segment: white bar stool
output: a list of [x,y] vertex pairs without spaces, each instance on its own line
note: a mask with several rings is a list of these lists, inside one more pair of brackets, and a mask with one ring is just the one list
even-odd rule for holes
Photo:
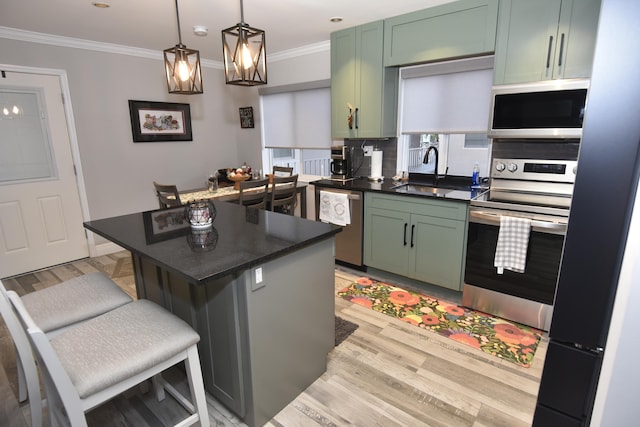
[[197,348],[200,337],[188,324],[151,301],[140,300],[124,305],[97,317],[92,318],[49,339],[34,321],[15,292],[8,292],[9,299],[28,333],[32,345],[37,353],[47,392],[52,423],[70,424],[74,426],[86,426],[86,412],[137,384],[153,377],[184,360],[193,404],[171,387],[166,389],[192,414],[178,424],[183,427],[198,422],[204,427],[209,427],[209,421],[203,381]]
[[[49,339],[65,330],[86,320],[105,313],[118,307],[131,302],[132,298],[128,295],[114,282],[102,272],[94,272],[27,294],[21,298],[26,308],[36,323],[47,335]],[[18,400],[22,402],[29,398],[32,426],[37,427],[42,426],[42,400],[37,370],[28,340],[16,336],[16,332],[10,330],[16,348],[18,377]],[[0,281],[0,291],[3,295],[3,299],[7,298],[6,290]]]

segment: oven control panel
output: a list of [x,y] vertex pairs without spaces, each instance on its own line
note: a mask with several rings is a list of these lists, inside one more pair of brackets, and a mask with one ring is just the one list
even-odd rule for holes
[[493,159],[492,165],[491,178],[523,180],[528,181],[538,181],[568,183],[574,183],[577,170],[577,161],[563,160],[512,159]]

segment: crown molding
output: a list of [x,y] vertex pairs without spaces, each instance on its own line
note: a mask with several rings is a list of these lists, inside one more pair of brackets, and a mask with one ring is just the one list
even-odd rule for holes
[[[0,38],[43,44],[79,49],[124,55],[163,61],[163,52],[153,50],[115,44],[106,43],[74,38],[59,36],[43,33],[28,31],[0,26]],[[223,62],[204,59],[201,59],[201,66],[210,68],[223,69]]]
[[[100,42],[54,35],[17,29],[8,27],[0,26],[0,38],[65,47],[103,52],[159,60],[163,60],[163,52],[128,46]],[[326,41],[318,43],[267,55],[269,60],[275,62],[288,59],[315,53],[327,51],[330,49],[330,41]],[[221,61],[217,61],[201,58],[201,66],[216,69],[224,69],[224,65]]]
[[318,43],[304,46],[271,54],[268,54],[269,61],[275,62],[287,59],[289,59],[306,55],[316,53],[328,51],[330,50],[330,41],[328,40]]

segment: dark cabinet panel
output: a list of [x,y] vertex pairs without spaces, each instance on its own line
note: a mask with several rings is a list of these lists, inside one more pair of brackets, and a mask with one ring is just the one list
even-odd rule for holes
[[538,405],[534,419],[534,426],[564,425],[566,424],[546,424],[541,421],[548,416],[548,408],[566,415],[579,420],[587,420],[591,413],[602,360],[601,354],[583,350],[570,345],[566,345],[551,341],[545,358],[544,373],[541,382],[538,397]]

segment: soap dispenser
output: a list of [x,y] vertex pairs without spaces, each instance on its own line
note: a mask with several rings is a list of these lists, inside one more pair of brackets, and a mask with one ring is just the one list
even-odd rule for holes
[[472,187],[479,187],[480,185],[479,166],[478,162],[476,162],[473,167],[472,174]]

